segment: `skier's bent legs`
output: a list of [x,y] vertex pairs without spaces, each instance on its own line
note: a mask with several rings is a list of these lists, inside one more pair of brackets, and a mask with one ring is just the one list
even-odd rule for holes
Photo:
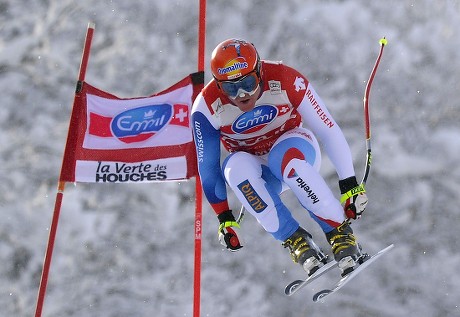
[[291,213],[281,200],[279,194],[281,193],[283,184],[273,175],[263,159],[254,155],[244,152],[236,152],[227,157],[223,165],[223,171],[226,181],[246,210],[252,214],[267,232],[271,233],[277,240],[284,241],[294,233],[299,227],[299,223],[293,218]]
[[302,128],[298,128],[284,134],[277,141],[270,152],[268,160],[269,166],[275,176],[289,186],[303,207],[308,210],[311,216],[320,226],[325,233],[329,232],[342,223],[345,219],[343,211],[340,202],[336,199],[319,172],[321,160],[321,156],[318,143],[315,137],[308,129]]

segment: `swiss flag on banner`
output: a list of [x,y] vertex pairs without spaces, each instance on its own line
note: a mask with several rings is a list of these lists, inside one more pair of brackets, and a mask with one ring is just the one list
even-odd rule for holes
[[199,72],[188,76],[168,89],[148,97],[126,98],[119,98],[83,82],[81,91],[76,94],[72,112],[60,181],[73,182],[117,183],[124,182],[149,182],[187,179],[197,175],[197,165],[192,130],[190,126],[190,112],[193,101],[203,86],[203,73]]

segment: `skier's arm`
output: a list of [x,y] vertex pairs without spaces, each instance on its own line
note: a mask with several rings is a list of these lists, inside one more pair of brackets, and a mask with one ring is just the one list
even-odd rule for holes
[[229,208],[225,181],[222,173],[220,161],[220,132],[217,122],[211,123],[212,117],[206,105],[204,100],[200,94],[196,100],[192,112],[192,122],[197,155],[198,168],[204,193],[208,201],[217,215],[219,221],[218,238],[221,244],[225,246],[231,251],[236,251],[242,248],[242,244],[238,235],[239,226]]
[[304,121],[312,130],[314,134],[318,137],[335,168],[339,177],[339,185],[342,196],[340,201],[344,207],[344,211],[348,218],[358,219],[365,210],[368,200],[364,186],[358,185],[355,174],[351,151],[344,135],[341,129],[327,109],[320,97],[316,93],[313,87],[309,83],[304,97],[297,110],[301,115]]
[[197,111],[192,114],[192,119],[195,142],[197,154],[198,168],[204,193],[208,201],[211,205],[216,214],[220,214],[229,209],[225,182],[222,174],[220,162],[220,131],[215,129],[206,117],[202,112]]
[[192,113],[192,122],[197,155],[198,166],[201,182],[205,196],[218,217],[219,223],[218,237],[221,244],[225,246],[231,251],[236,251],[242,248],[238,233],[239,225],[236,221],[229,207],[227,198],[226,185],[221,169],[220,160],[220,131],[209,122],[210,115],[207,110],[207,107],[203,107],[204,100],[198,96],[197,104]]
[[352,155],[349,146],[341,129],[327,109],[324,103],[309,82],[307,87],[305,96],[297,109],[301,115],[304,123],[311,129],[321,142],[327,154],[334,166],[338,175],[339,179],[345,179],[355,175],[353,164]]

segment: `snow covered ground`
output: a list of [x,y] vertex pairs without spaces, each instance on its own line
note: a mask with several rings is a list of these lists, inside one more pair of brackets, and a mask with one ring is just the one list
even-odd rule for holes
[[[383,1],[258,0],[254,1],[209,1],[207,7],[207,63],[213,46],[229,37],[241,37],[253,42],[264,59],[280,60],[302,71],[310,80],[346,133],[354,154],[358,177],[362,176],[365,154],[362,101],[365,84],[379,48],[378,41],[384,35],[389,40],[371,94],[373,164],[368,184],[369,206],[364,217],[353,226],[366,251],[374,252],[391,243],[396,245],[394,250],[324,304],[313,304],[310,299],[314,292],[335,281],[333,273],[292,297],[283,296],[283,285],[302,275],[301,268],[292,263],[286,251],[248,215],[242,225],[246,243],[242,252],[230,253],[222,250],[216,239],[217,221],[206,202],[204,206],[201,316],[379,316],[460,316],[459,240],[456,230],[460,222],[459,202],[460,180],[459,70],[460,66],[460,2],[455,0]],[[92,0],[62,0],[36,1],[0,1],[0,83],[2,90],[0,113],[0,205],[2,216],[0,223],[0,316],[31,316],[34,311],[76,80],[87,23],[94,20],[96,29],[86,80],[90,83],[121,97],[148,95],[165,88],[197,69],[197,32],[198,0],[150,1]],[[178,183],[133,185],[68,184],[66,188],[43,316],[192,316],[193,280],[194,181]],[[321,246],[327,247],[324,237],[288,192],[284,198],[297,217],[314,235]],[[337,191],[337,179],[329,162],[325,158],[322,172]]]

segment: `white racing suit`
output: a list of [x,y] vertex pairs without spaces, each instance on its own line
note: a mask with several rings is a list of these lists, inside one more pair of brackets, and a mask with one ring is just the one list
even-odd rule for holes
[[[355,175],[350,149],[342,132],[322,101],[306,78],[295,70],[280,63],[262,61],[261,73],[262,91],[253,110],[245,113],[238,109],[218,88],[214,80],[209,83],[198,96],[192,108],[192,122],[197,153],[199,172],[205,196],[217,215],[229,209],[227,198],[227,184],[242,204],[275,239],[284,241],[296,231],[299,225],[280,198],[280,193],[289,187],[301,204],[326,233],[337,227],[345,220],[343,208],[320,174],[321,154],[317,138],[321,141],[324,149],[336,169],[339,179],[344,179]],[[221,161],[221,144],[230,154]]]

